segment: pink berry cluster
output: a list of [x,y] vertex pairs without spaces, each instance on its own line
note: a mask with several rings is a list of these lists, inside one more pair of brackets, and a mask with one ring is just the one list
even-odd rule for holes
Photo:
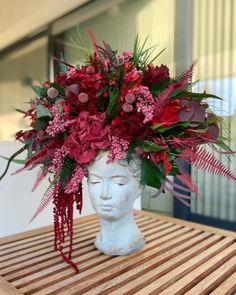
[[77,165],[75,169],[72,177],[70,181],[66,184],[65,188],[65,192],[66,194],[77,193],[79,188],[79,184],[83,182],[82,181],[85,175],[84,170],[80,167],[82,166]]
[[58,105],[56,104],[52,106],[51,111],[53,118],[49,123],[48,127],[46,129],[46,133],[52,137],[55,137],[56,134],[64,131],[64,126],[62,125],[61,116],[61,115],[58,110]]
[[52,172],[56,173],[59,172],[62,166],[62,161],[63,157],[65,157],[68,153],[65,148],[66,147],[61,147],[63,148],[59,148],[55,150],[53,159],[52,160],[52,164],[53,164],[51,169],[51,173]]
[[115,137],[117,136],[112,136],[111,143],[111,150],[109,156],[110,159],[112,160],[116,159],[117,160],[121,160],[125,158],[126,154],[127,151],[130,143],[126,140],[121,138]]
[[68,79],[73,78],[74,78],[75,75],[77,71],[78,70],[74,67],[69,67],[67,72],[66,75]]
[[135,90],[137,97],[137,104],[136,102],[137,109],[143,113],[145,117],[143,123],[146,123],[152,121],[154,116],[155,105],[154,104],[155,102],[153,97],[149,90],[149,88],[145,86],[141,86],[136,90]]

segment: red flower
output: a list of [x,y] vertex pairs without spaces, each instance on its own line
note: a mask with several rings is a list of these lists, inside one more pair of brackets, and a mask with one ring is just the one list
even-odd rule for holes
[[97,115],[90,116],[88,112],[81,112],[78,119],[77,123],[70,130],[71,134],[67,138],[64,145],[69,152],[70,157],[75,159],[78,163],[82,164],[86,164],[90,162],[95,158],[97,149],[105,149],[110,147],[110,125],[104,126],[105,113],[101,113]]
[[136,86],[136,87],[141,85],[142,75],[141,77],[142,73],[141,73],[135,68],[134,68],[124,76],[124,82],[128,84],[132,84],[132,85]]
[[140,137],[140,134],[144,135],[144,130],[142,130],[144,127],[143,121],[144,119],[144,115],[140,112],[134,112],[131,116],[130,113],[126,113],[122,112],[116,117],[112,120],[111,127],[111,131],[112,135],[125,139],[129,141],[133,141],[131,140],[136,137]]
[[166,152],[157,152],[155,153],[151,153],[150,155],[151,159],[154,164],[159,164],[157,163],[163,162],[163,166],[165,174],[166,175],[168,175],[172,167],[172,165],[169,161],[169,159]]
[[144,73],[143,83],[144,85],[149,87],[150,88],[156,83],[161,80],[168,80],[169,78],[169,69],[164,65],[162,64],[159,68],[158,66],[154,67],[154,65],[150,64],[147,69]]
[[152,123],[153,125],[161,123],[163,123],[162,127],[168,127],[172,125],[173,125],[173,123],[179,122],[179,118],[180,104],[179,100],[175,100],[164,106],[164,107],[161,114],[153,119]]

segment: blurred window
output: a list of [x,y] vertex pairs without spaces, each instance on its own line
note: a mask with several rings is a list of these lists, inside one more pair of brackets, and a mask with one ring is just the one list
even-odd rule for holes
[[33,95],[31,85],[36,84],[47,79],[47,37],[42,37],[26,44],[20,48],[16,49],[3,57],[0,57],[0,103],[1,107],[0,110],[0,141],[10,141],[14,140],[14,135],[16,131],[27,128],[26,122],[22,118],[22,114],[15,111],[15,108],[26,110],[28,107],[27,103]]

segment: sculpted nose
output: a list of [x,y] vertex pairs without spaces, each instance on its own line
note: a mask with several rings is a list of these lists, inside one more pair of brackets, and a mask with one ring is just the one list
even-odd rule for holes
[[108,185],[106,184],[104,184],[103,187],[101,194],[101,199],[108,200],[106,199],[111,199],[111,196],[108,190]]

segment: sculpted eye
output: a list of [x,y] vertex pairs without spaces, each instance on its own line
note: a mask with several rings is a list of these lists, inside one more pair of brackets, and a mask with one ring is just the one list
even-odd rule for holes
[[122,186],[126,185],[124,184],[126,183],[117,183],[117,185]]
[[94,184],[93,185],[101,183],[98,181],[90,181],[90,184]]

